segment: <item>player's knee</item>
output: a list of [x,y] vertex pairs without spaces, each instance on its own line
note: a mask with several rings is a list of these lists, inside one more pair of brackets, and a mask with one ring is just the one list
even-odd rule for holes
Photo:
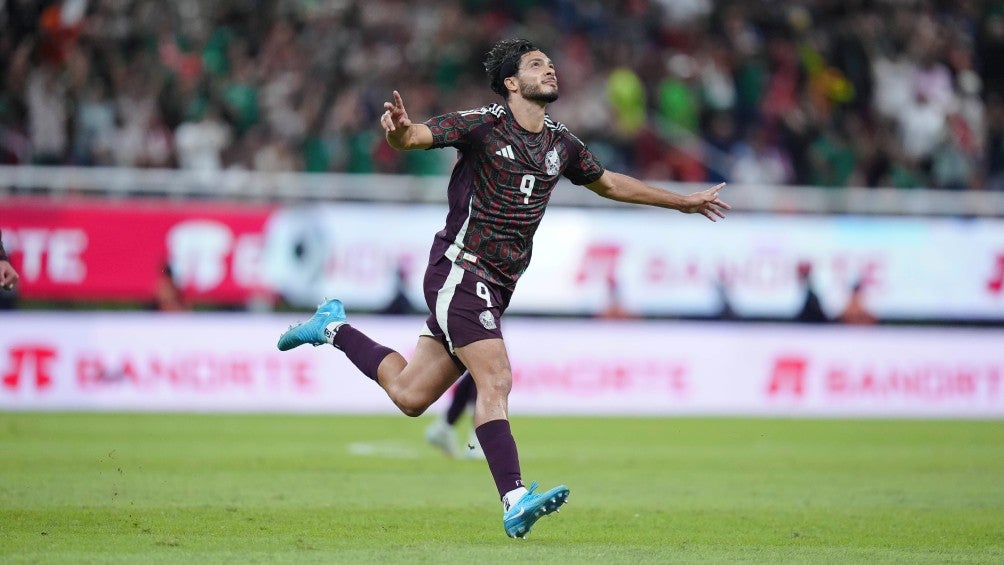
[[417,417],[422,415],[432,403],[427,400],[413,395],[404,394],[395,399],[395,403],[404,414],[410,417]]
[[496,397],[507,398],[512,389],[512,380],[510,375],[500,375],[500,377],[488,379],[488,382],[478,390],[478,396],[492,396]]
[[418,417],[424,414],[428,406],[399,406],[399,407],[403,413],[407,416],[412,417]]

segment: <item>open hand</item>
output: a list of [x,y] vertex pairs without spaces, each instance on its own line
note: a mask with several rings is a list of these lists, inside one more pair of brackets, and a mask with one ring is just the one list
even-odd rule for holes
[[718,193],[725,188],[725,183],[720,183],[707,190],[686,197],[694,203],[680,210],[680,211],[687,214],[699,214],[714,222],[718,222],[717,218],[725,218],[725,211],[733,208],[718,198]]
[[726,183],[721,183],[704,191],[693,193],[687,197],[693,201],[693,204],[682,209],[681,211],[687,213],[700,213],[712,221],[717,221],[716,218],[725,218],[724,210],[731,210],[730,206],[719,198],[719,193],[721,189],[725,187]]

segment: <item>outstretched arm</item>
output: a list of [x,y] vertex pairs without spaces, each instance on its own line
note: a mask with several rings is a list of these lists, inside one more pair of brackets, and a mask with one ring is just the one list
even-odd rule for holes
[[724,211],[731,207],[719,198],[719,192],[726,184],[721,183],[706,190],[687,195],[683,195],[670,191],[657,188],[630,176],[605,170],[601,178],[585,186],[603,197],[622,202],[642,204],[672,209],[688,214],[700,213],[712,221],[725,217]]
[[399,150],[426,149],[432,146],[433,140],[432,132],[427,125],[411,123],[399,92],[395,90],[393,94],[394,102],[384,102],[385,111],[379,120],[385,132],[386,139],[391,146]]

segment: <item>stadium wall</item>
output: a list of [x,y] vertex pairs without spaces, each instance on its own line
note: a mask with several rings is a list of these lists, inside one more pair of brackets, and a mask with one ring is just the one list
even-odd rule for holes
[[[506,321],[507,344],[513,360],[514,384],[510,407],[514,414],[602,415],[726,415],[850,417],[1003,418],[1004,407],[1004,329],[815,326],[749,323],[565,320],[514,317]],[[302,347],[282,354],[275,349],[276,336],[297,316],[276,314],[16,312],[5,314],[0,325],[0,410],[181,411],[352,413],[389,413],[395,411],[380,389],[354,369],[341,353],[328,348]],[[422,318],[357,316],[352,322],[376,339],[409,355],[422,323]]]

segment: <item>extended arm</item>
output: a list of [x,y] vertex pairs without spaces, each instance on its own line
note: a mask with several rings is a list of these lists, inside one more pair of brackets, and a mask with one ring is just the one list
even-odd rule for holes
[[683,195],[670,191],[657,188],[630,176],[605,170],[599,179],[585,186],[603,197],[622,202],[642,204],[672,209],[685,213],[700,213],[712,221],[725,217],[724,211],[731,207],[719,198],[719,192],[726,184],[721,183],[706,190],[687,195]]
[[385,111],[380,120],[388,143],[394,148],[400,150],[426,149],[432,146],[433,140],[432,132],[427,125],[411,123],[399,92],[395,90],[393,94],[394,102],[384,102]]

